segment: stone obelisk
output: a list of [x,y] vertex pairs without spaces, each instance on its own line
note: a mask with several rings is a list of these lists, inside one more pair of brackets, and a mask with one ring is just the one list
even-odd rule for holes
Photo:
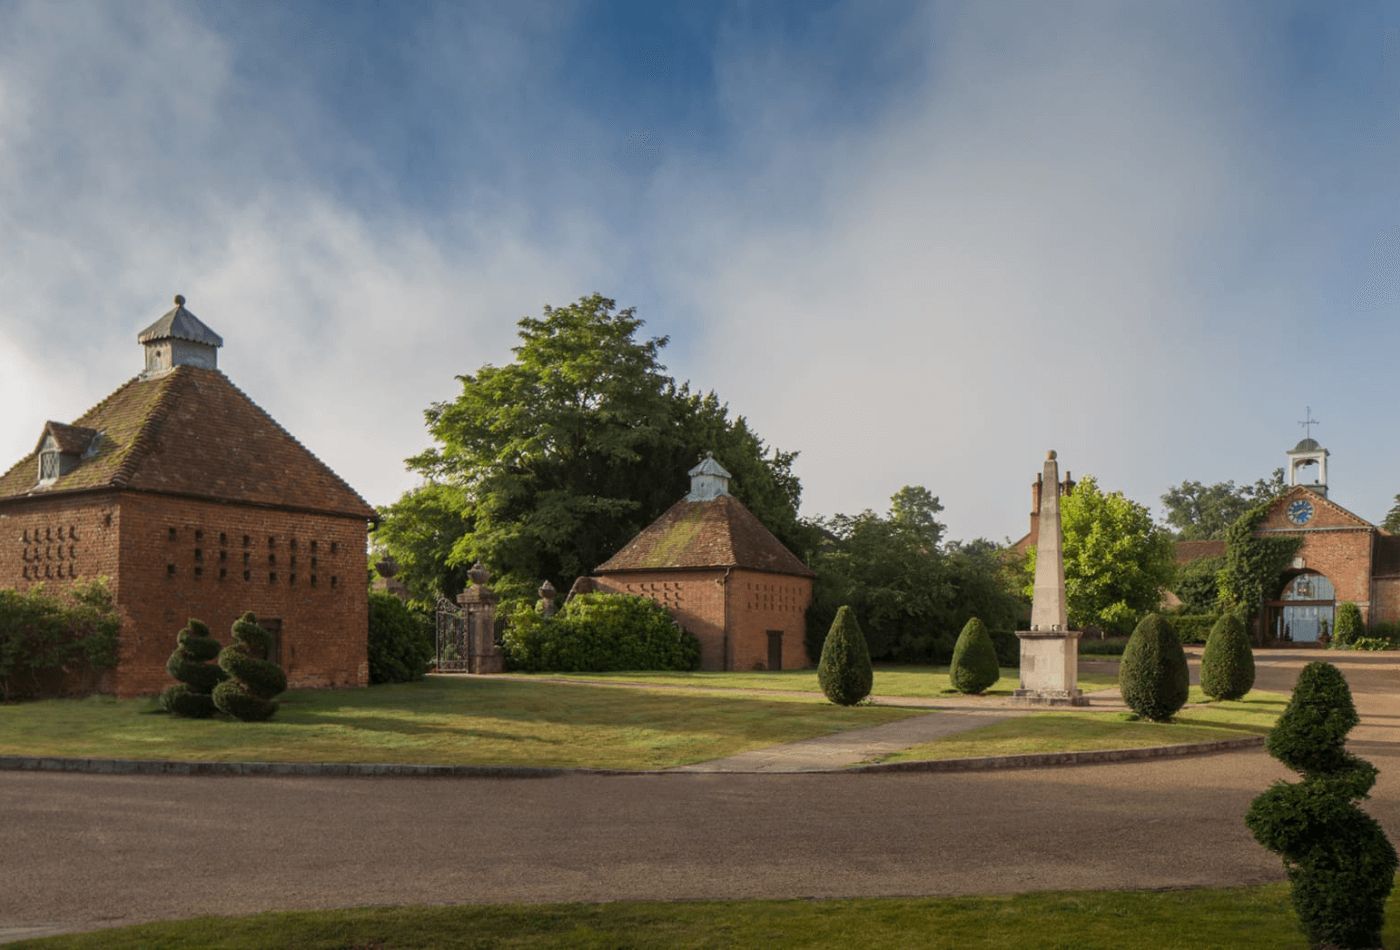
[[1060,483],[1056,451],[1050,450],[1045,460],[1037,528],[1036,562],[1030,630],[1016,632],[1020,642],[1020,688],[1013,692],[1013,698],[1025,703],[1055,705],[1087,705],[1087,700],[1077,686],[1078,644],[1081,632],[1068,630],[1063,558],[1063,544],[1060,514]]

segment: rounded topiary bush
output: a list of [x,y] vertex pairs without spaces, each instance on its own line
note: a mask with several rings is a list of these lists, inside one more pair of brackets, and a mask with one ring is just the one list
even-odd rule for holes
[[207,718],[217,710],[210,693],[228,676],[221,668],[211,662],[220,653],[220,645],[210,635],[208,626],[196,619],[190,618],[185,628],[180,631],[177,638],[178,646],[167,661],[166,669],[179,683],[166,689],[160,696],[160,705],[168,712],[188,718]]
[[968,620],[960,634],[953,652],[950,670],[950,681],[955,689],[964,694],[980,694],[997,682],[1000,677],[1000,671],[996,649],[991,637],[981,620],[975,617]]
[[235,621],[232,628],[233,642],[219,653],[218,664],[229,677],[213,690],[213,700],[218,709],[241,721],[265,721],[274,715],[279,705],[272,699],[287,689],[286,675],[278,664],[265,659],[272,647],[272,635],[257,625],[255,616],[250,611]]
[[1254,800],[1246,817],[1246,825],[1263,846],[1281,855],[1292,887],[1292,900],[1301,926],[1313,947],[1380,948],[1385,905],[1397,867],[1397,854],[1378,823],[1357,806],[1375,783],[1376,768],[1345,750],[1346,734],[1359,722],[1345,678],[1331,663],[1313,662],[1301,672],[1291,700],[1268,739],[1268,751],[1303,777],[1300,783],[1279,782]]
[[1119,682],[1124,701],[1138,716],[1154,721],[1168,722],[1185,703],[1189,694],[1189,674],[1184,650],[1169,622],[1159,614],[1150,614],[1137,625],[1124,650],[1120,667]]
[[1203,651],[1201,666],[1201,684],[1203,692],[1213,700],[1237,700],[1247,694],[1255,682],[1255,665],[1249,638],[1243,622],[1234,612],[1227,612],[1216,623],[1210,633]]
[[1360,610],[1357,604],[1350,602],[1342,602],[1337,607],[1330,645],[1335,648],[1343,648],[1352,647],[1365,633]]
[[841,705],[854,705],[869,696],[873,683],[873,672],[867,642],[853,611],[846,605],[838,610],[824,643],[818,667],[819,682],[825,695],[831,702]]

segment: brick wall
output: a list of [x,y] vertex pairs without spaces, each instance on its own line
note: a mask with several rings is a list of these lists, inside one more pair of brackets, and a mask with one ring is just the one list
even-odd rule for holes
[[645,596],[665,606],[680,625],[699,639],[701,648],[701,668],[707,670],[722,670],[726,668],[724,570],[702,571],[668,571],[625,573],[598,576],[595,580],[599,591]]
[[811,600],[812,578],[737,570],[731,575],[728,587],[732,670],[769,669],[768,633],[774,631],[781,632],[781,666],[785,669],[797,669],[809,666],[805,648],[805,615]]
[[[782,632],[782,665],[789,669],[807,667],[805,648],[805,612],[811,598],[811,578],[747,571],[718,569],[705,571],[669,571],[622,573],[595,577],[598,590],[646,596],[667,607],[680,625],[700,639],[702,670],[748,670],[768,668],[768,631]],[[726,642],[726,617],[729,637]]]
[[1385,577],[1374,579],[1370,615],[1370,622],[1400,622],[1400,577]]
[[172,682],[163,667],[175,645],[177,633],[190,616],[205,621],[221,643],[229,643],[232,622],[244,611],[281,622],[280,660],[292,687],[362,686],[368,683],[367,640],[368,633],[366,527],[360,519],[297,513],[128,492],[120,501],[120,606],[125,618],[115,692],[122,696],[156,692]]
[[1298,493],[1290,493],[1280,500],[1260,527],[1263,532],[1278,531],[1298,534],[1304,539],[1296,557],[1301,558],[1306,569],[1326,575],[1335,588],[1337,602],[1352,601],[1360,607],[1364,618],[1369,622],[1371,607],[1373,550],[1375,529],[1312,492],[1301,495],[1313,502],[1315,515],[1304,529],[1294,526],[1286,517],[1287,505]]
[[25,589],[40,582],[50,589],[61,589],[75,581],[89,581],[98,577],[111,578],[115,589],[118,559],[119,508],[114,495],[86,495],[78,497],[58,497],[23,499],[0,506],[0,587]]

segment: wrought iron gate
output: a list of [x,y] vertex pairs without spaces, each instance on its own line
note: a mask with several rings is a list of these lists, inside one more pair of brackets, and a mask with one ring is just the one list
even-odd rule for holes
[[449,600],[440,596],[437,602],[436,613],[436,667],[438,672],[467,672],[470,668],[470,646],[465,623],[464,610]]

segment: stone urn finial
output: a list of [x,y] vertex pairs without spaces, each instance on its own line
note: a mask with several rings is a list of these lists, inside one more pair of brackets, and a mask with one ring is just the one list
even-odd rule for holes
[[549,580],[545,580],[538,589],[538,594],[541,599],[553,600],[557,593],[556,589]]
[[468,579],[475,585],[484,587],[491,577],[490,573],[481,561],[478,560],[468,572]]

